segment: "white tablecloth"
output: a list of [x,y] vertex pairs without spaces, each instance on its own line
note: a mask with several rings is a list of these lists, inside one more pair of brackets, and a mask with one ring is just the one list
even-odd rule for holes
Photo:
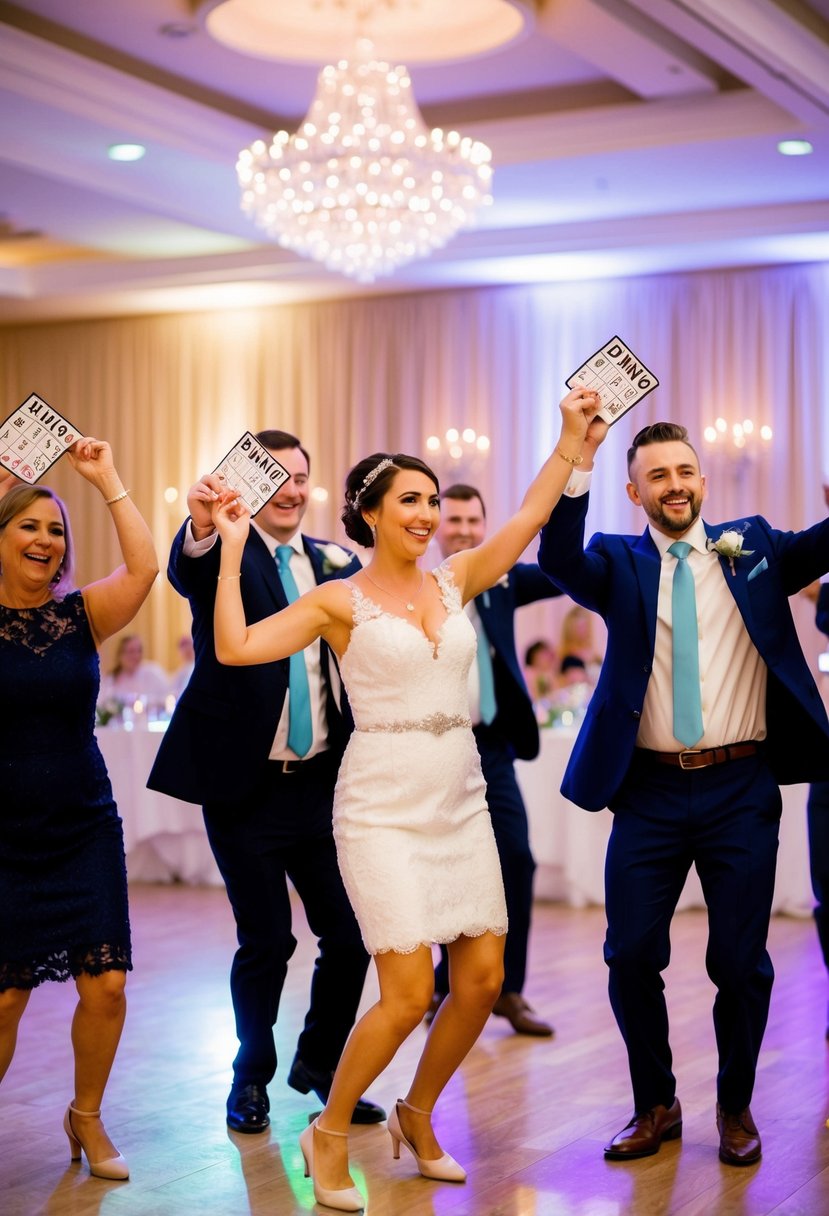
[[182,802],[146,788],[146,783],[163,734],[144,727],[131,730],[108,726],[97,730],[96,736],[106,764],[123,824],[128,873],[130,880],[157,882],[180,881],[193,884],[221,885],[221,878],[208,843],[200,806]]
[[[516,772],[528,812],[531,845],[538,866],[535,884],[535,898],[563,901],[575,907],[604,903],[603,874],[605,852],[612,822],[611,812],[588,813],[562,797],[560,783],[577,731],[564,729],[546,729],[541,731],[541,751],[537,761],[516,763]],[[774,906],[774,911],[801,916],[810,916],[814,903],[810,889],[806,816],[808,785],[782,786],[783,804]],[[679,904],[680,908],[705,906],[698,878],[692,868]]]

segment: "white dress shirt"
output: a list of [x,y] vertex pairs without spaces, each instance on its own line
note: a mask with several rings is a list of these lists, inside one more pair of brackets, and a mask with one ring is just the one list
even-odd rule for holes
[[[313,730],[312,746],[302,759],[308,760],[314,755],[328,749],[328,728],[326,712],[326,701],[321,669],[321,643],[317,640],[303,651],[308,679]],[[290,561],[290,568],[300,595],[314,588],[317,584],[312,564],[303,546],[301,532],[297,531],[288,543],[294,551]],[[290,693],[286,691],[285,701],[269,756],[273,760],[299,759],[288,746],[289,712]],[[190,523],[184,537],[183,553],[189,557],[199,557],[210,550],[218,538],[215,532],[200,542],[193,537]],[[276,565],[276,550],[280,542],[268,534],[252,519],[250,524],[264,542]]]
[[[706,548],[707,536],[701,518],[680,538],[693,546],[687,560],[694,577],[699,641],[699,664],[704,734],[693,749],[711,748],[746,740],[759,740],[766,737],[765,703],[768,670],[751,640],[726,581],[732,575],[722,569],[718,556]],[[665,752],[683,750],[673,733],[672,652],[671,608],[673,576],[677,559],[667,551],[675,539],[649,525],[649,532],[661,556],[654,657],[637,738],[637,746]]]
[[[765,711],[768,670],[749,637],[736,603],[727,586],[718,556],[707,549],[707,535],[701,518],[680,538],[693,546],[687,560],[694,577],[699,637],[699,664],[704,734],[694,749],[711,748],[742,741],[764,739],[767,733]],[[683,750],[673,734],[672,650],[671,617],[673,574],[677,559],[666,551],[675,540],[649,525],[649,531],[662,559],[659,588],[654,658],[637,737],[637,745],[662,752]],[[564,493],[573,498],[589,492],[593,472],[574,470]]]

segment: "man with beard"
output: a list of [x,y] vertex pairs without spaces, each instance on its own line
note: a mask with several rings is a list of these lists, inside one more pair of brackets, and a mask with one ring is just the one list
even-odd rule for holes
[[716,1115],[721,1161],[743,1167],[759,1160],[762,1143],[749,1108],[774,975],[766,944],[773,891],[781,800],[778,784],[817,780],[829,775],[829,722],[794,629],[787,599],[829,568],[829,519],[800,533],[775,531],[760,515],[712,527],[699,517],[707,486],[684,427],[660,422],[640,430],[628,452],[628,497],[647,514],[649,524],[641,537],[598,534],[583,548],[591,459],[607,431],[605,423],[592,421],[581,464],[543,531],[538,564],[576,601],[605,617],[609,643],[601,675],[562,783],[563,794],[589,811],[610,807],[614,820],[606,862],[607,931],[604,949],[611,1004],[628,1051],[635,1114],[604,1149],[607,1158],[624,1160],[656,1154],[664,1140],[681,1136],[682,1116],[673,1074],[662,973],[670,958],[670,922],[692,862],[697,866],[708,910],[709,936],[705,967],[717,990],[713,1013],[719,1060]]

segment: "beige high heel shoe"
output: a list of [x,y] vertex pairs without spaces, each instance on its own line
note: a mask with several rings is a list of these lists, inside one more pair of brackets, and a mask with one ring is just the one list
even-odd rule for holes
[[[129,1180],[129,1169],[125,1158],[119,1152],[117,1156],[96,1162],[91,1161],[87,1153],[87,1160],[90,1172],[93,1176],[110,1180]],[[71,1161],[80,1160],[82,1151],[87,1152],[84,1147],[72,1127],[71,1114],[93,1118],[100,1118],[102,1111],[90,1112],[85,1112],[75,1108],[70,1102],[64,1117],[63,1126],[69,1140]]]
[[394,1159],[399,1159],[401,1143],[405,1146],[413,1156],[421,1175],[429,1179],[456,1182],[465,1182],[468,1174],[459,1163],[447,1153],[436,1159],[424,1159],[419,1156],[414,1147],[402,1131],[399,1120],[398,1107],[403,1106],[415,1113],[428,1115],[432,1113],[420,1109],[399,1098],[387,1121],[388,1130],[392,1140],[393,1153]]
[[314,1129],[323,1134],[343,1137],[347,1138],[347,1134],[318,1126],[317,1118],[300,1135],[299,1140],[305,1166],[305,1177],[312,1177],[314,1196],[316,1203],[336,1210],[349,1212],[362,1211],[365,1206],[365,1201],[356,1187],[335,1189],[324,1188],[318,1184],[314,1174]]

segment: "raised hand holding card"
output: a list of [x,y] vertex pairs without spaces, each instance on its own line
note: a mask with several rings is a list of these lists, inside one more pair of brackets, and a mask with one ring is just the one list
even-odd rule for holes
[[33,484],[76,442],[81,432],[37,394],[33,392],[0,426],[0,465],[26,483]]
[[583,387],[597,392],[603,404],[596,415],[610,425],[615,422],[659,384],[659,380],[618,336],[614,336],[565,381],[569,388]]
[[237,490],[253,517],[291,475],[262,445],[251,432],[246,431],[212,472],[223,477],[229,487]]

